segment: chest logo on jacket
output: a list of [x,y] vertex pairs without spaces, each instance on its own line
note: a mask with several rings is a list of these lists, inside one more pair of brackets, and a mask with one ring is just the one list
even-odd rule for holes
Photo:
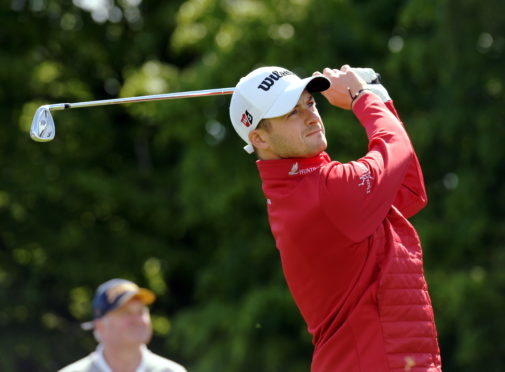
[[287,173],[290,175],[297,175],[298,173],[298,171],[299,167],[298,162],[295,162],[292,167],[290,171]]
[[307,168],[301,169],[299,169],[299,163],[297,162],[295,162],[292,167],[290,171],[287,173],[291,176],[302,175],[308,174],[318,169],[321,166]]

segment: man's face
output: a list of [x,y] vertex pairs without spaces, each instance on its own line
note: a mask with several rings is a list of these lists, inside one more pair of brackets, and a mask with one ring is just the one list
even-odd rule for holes
[[284,158],[305,158],[314,156],[325,150],[327,146],[324,125],[316,107],[315,101],[312,95],[305,90],[302,94],[296,106],[287,114],[279,117],[268,119],[270,123],[270,129],[259,129],[266,144],[264,148],[258,147],[260,156],[264,160]]
[[97,320],[95,325],[100,337],[101,341],[104,345],[125,346],[137,346],[142,344],[146,344],[150,341],[152,334],[151,322],[148,308],[137,298],[133,298],[120,307],[110,312],[101,319]]

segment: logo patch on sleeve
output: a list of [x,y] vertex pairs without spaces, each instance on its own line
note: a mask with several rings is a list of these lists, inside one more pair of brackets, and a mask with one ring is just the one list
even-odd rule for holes
[[359,188],[361,186],[365,186],[366,188],[366,194],[370,194],[372,186],[372,183],[374,179],[370,171],[364,164],[357,162],[355,163],[365,172],[359,177],[361,182],[361,183],[358,184]]

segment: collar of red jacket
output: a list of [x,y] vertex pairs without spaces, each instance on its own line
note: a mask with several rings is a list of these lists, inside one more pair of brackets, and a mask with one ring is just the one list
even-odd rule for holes
[[325,164],[329,163],[331,160],[329,156],[326,152],[322,152],[314,157],[306,158],[294,158],[286,159],[264,160],[258,160],[256,163],[262,180],[275,179],[283,179],[303,176],[311,173]]

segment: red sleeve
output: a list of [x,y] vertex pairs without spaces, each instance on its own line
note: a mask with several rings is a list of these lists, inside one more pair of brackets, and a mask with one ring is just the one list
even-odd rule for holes
[[[406,218],[408,218],[414,215],[427,205],[427,198],[422,171],[417,157],[414,150],[411,142],[409,140],[413,155],[404,179],[393,204]],[[389,101],[385,103],[388,109],[401,121],[392,101]]]
[[384,219],[391,207],[401,186],[413,157],[412,148],[407,133],[398,119],[384,104],[377,96],[371,93],[364,93],[354,106],[353,111],[366,130],[369,142],[368,153],[356,161],[344,164],[334,162],[323,171],[320,194],[323,208],[338,230],[345,236],[352,241],[358,242],[370,236]]

